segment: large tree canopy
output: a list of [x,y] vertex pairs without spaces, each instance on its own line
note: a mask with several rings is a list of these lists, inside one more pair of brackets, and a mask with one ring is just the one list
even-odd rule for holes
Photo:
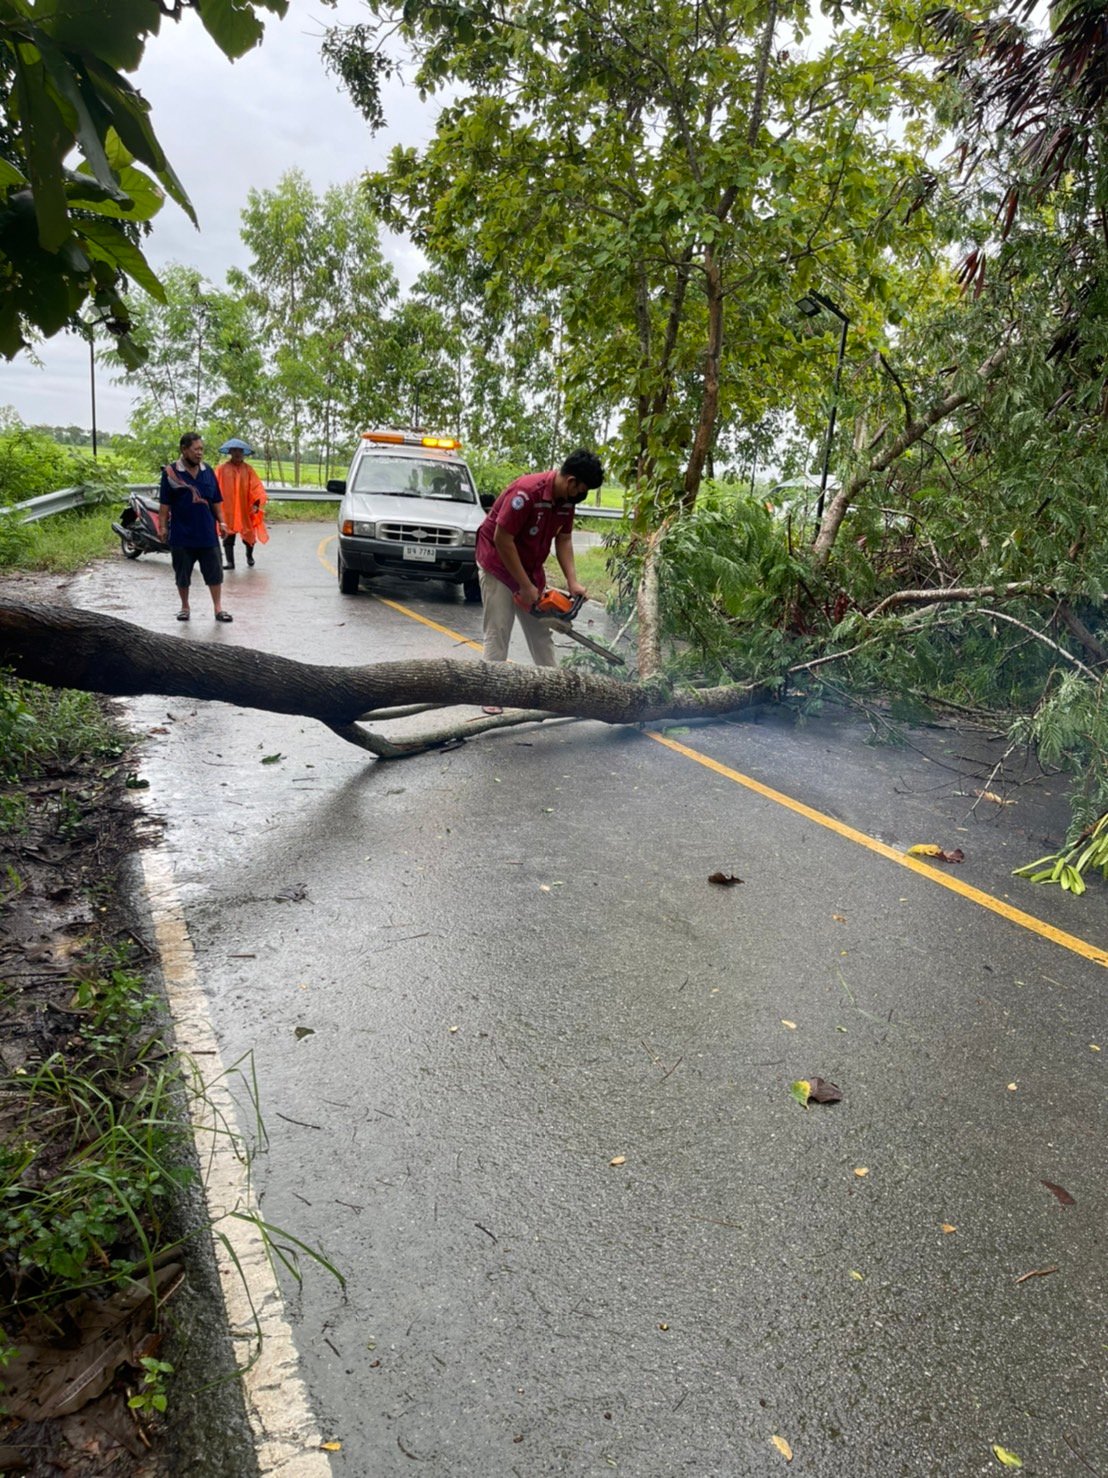
[[400,62],[391,44],[415,53],[419,87],[450,92],[427,148],[395,150],[389,167],[369,182],[387,220],[412,234],[434,260],[478,260],[486,269],[485,293],[492,304],[537,289],[557,297],[559,340],[549,331],[572,415],[614,409],[621,419],[624,459],[652,500],[694,503],[723,423],[755,427],[784,402],[780,386],[810,386],[826,374],[826,362],[797,335],[796,299],[821,285],[847,304],[860,346],[870,326],[894,325],[918,296],[931,266],[932,238],[926,211],[909,212],[930,140],[927,105],[934,84],[913,62],[925,48],[925,33],[911,7],[856,6],[817,55],[808,56],[806,5],[712,6],[681,0],[645,8],[635,0],[580,0],[457,8],[411,0],[402,7],[376,0],[374,25],[333,32],[325,52],[371,120],[380,120],[377,80]]

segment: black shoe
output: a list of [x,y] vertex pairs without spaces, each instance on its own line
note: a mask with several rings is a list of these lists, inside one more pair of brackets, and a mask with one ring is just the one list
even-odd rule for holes
[[222,568],[226,571],[232,571],[236,568],[233,559],[232,560],[224,562]]
[[246,548],[246,562],[249,567],[253,567],[255,564],[253,546],[247,545]]

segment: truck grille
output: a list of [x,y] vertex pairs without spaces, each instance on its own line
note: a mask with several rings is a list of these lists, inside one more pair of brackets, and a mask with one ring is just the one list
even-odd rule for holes
[[451,546],[458,543],[458,533],[453,529],[405,523],[379,523],[378,528],[378,537],[382,539],[411,544],[427,544],[437,546]]

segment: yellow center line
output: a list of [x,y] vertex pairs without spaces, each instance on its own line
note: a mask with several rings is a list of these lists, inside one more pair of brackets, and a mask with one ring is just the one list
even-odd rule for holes
[[[644,730],[646,736],[674,752],[860,846],[915,873],[933,884],[944,888],[1078,955],[1108,967],[1108,952],[1017,908],[994,896],[930,866],[711,758],[652,730]],[[478,651],[482,650],[481,645],[395,602],[375,597],[383,604],[410,618]],[[322,552],[329,540],[325,540],[318,551],[321,559],[331,569]]]
[[1108,952],[1076,936],[1072,935],[985,892],[920,861],[790,797],[707,756],[654,731],[646,730],[647,737],[706,768],[884,858],[910,870],[934,884],[945,888],[1071,951],[1099,964],[1108,966]]
[[[373,599],[379,603],[419,623],[448,637],[458,644],[463,644],[479,652],[483,651],[483,645],[399,603],[374,594]],[[321,541],[316,552],[321,562],[333,574],[337,574],[336,568],[326,557],[325,551],[337,536],[331,535]]]

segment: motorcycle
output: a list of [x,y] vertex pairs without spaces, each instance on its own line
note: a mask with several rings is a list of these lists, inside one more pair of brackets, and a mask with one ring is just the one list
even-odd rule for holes
[[158,523],[159,500],[134,491],[118,520],[112,523],[111,528],[119,536],[123,555],[129,559],[136,559],[145,553],[169,553],[169,545],[161,539]]

